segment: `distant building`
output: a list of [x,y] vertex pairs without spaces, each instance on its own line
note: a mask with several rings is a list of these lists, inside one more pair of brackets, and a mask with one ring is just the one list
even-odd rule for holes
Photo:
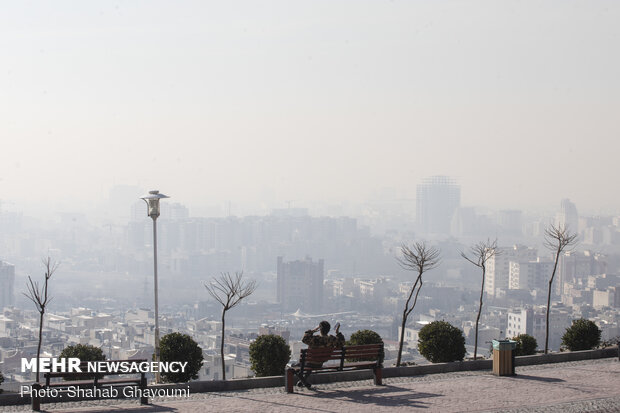
[[[507,315],[508,321],[506,331],[506,337],[511,338],[521,334],[527,334],[532,336],[537,340],[538,348],[543,349],[545,345],[546,329],[545,325],[546,317],[546,311],[545,307],[537,307],[534,309],[518,309],[509,311]],[[571,325],[572,319],[571,314],[566,307],[559,306],[556,308],[552,308],[549,323],[549,348],[552,350],[559,350],[561,343],[561,338],[567,328]]]
[[556,294],[560,295],[563,291],[563,285],[566,283],[575,283],[587,280],[589,276],[603,274],[607,272],[607,263],[605,257],[600,254],[587,250],[585,251],[569,251],[560,256],[558,267],[557,281],[554,282]]
[[[419,333],[421,326],[416,325],[417,328],[405,327],[404,340],[405,344],[405,348],[417,349],[419,337]],[[402,326],[398,326],[398,337],[400,337],[402,330]]]
[[601,309],[607,307],[620,307],[620,287],[614,287],[609,287],[605,290],[593,290],[593,299],[592,306],[596,309]]
[[417,226],[419,231],[426,234],[450,234],[452,218],[455,212],[460,205],[460,186],[452,179],[446,176],[434,176],[424,180],[422,183],[417,185],[416,216]]
[[173,203],[162,203],[161,209],[161,213],[162,217],[166,219],[176,220],[189,219],[189,210],[184,204],[177,203],[171,202]]
[[[507,313],[508,323],[507,321],[506,337],[511,338],[523,334],[534,336],[533,328],[534,326],[534,313],[532,309],[522,309],[511,310]],[[539,319],[544,320],[544,317]]]
[[487,278],[485,284],[485,291],[491,295],[495,295],[497,290],[505,290],[509,289],[510,279],[510,262],[524,262],[535,261],[537,258],[537,250],[532,248],[521,245],[514,245],[513,247],[503,248],[498,248],[498,253],[487,261]]
[[379,302],[388,296],[389,291],[388,287],[389,283],[385,277],[380,277],[380,278],[369,280],[360,279],[356,279],[355,282],[359,289],[359,294],[360,298],[375,300]]
[[578,233],[579,229],[578,225],[579,223],[579,217],[577,209],[575,204],[568,199],[562,199],[560,207],[560,211],[556,215],[556,225],[569,229],[571,233]]
[[277,257],[277,300],[281,305],[283,311],[295,311],[299,309],[306,312],[317,312],[322,311],[323,295],[324,261],[313,262],[311,258],[307,257],[306,259],[287,262],[283,262],[283,257]]
[[14,306],[14,291],[15,273],[15,269],[14,265],[1,261],[0,262],[0,311],[5,307]]
[[287,329],[269,325],[264,324],[259,327],[258,335],[276,335],[282,337],[287,343],[290,338],[290,331]]
[[545,290],[553,268],[553,262],[548,260],[542,260],[539,258],[535,261],[511,261],[509,264],[509,289],[540,290]]

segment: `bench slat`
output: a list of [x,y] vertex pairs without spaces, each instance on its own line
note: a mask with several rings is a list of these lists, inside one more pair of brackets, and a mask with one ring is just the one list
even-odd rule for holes
[[347,349],[346,354],[359,353],[370,353],[379,354],[381,351],[381,349],[373,348],[369,348],[371,349]]
[[378,357],[379,355],[379,353],[375,352],[357,352],[353,353],[347,353],[345,357],[347,358],[351,358],[370,357]]
[[341,359],[342,355],[326,356],[317,355],[313,355],[305,358],[306,361],[322,361],[333,360],[337,360]]
[[330,349],[326,348],[326,349],[321,348],[319,349],[307,349],[302,351],[308,355],[319,354],[342,354],[342,349]]
[[366,349],[375,348],[380,349],[384,346],[381,344],[365,344],[365,345],[345,346],[346,349]]
[[377,365],[377,363],[375,362],[367,362],[361,361],[363,362],[348,362],[344,364],[343,368],[351,368],[368,367],[372,367]]

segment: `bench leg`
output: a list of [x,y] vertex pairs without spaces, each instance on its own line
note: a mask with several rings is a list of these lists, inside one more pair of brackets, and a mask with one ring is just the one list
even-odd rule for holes
[[140,384],[140,388],[142,391],[140,399],[140,404],[143,405],[148,405],[148,396],[144,396],[145,391],[147,388],[147,381],[144,373],[142,373],[141,378]]
[[286,371],[285,382],[285,386],[287,393],[294,393],[295,378],[295,374],[294,369],[287,369]]
[[39,391],[41,387],[38,383],[34,383],[32,386],[31,391],[31,405],[32,411],[36,411],[39,412],[40,410],[40,404]]
[[312,385],[307,381],[309,377],[312,373],[312,371],[309,371],[304,374],[301,370],[297,375],[298,375],[300,383],[305,387],[308,389],[311,389]]
[[374,383],[375,385],[380,386],[382,385],[382,368],[380,367],[376,367],[373,369]]

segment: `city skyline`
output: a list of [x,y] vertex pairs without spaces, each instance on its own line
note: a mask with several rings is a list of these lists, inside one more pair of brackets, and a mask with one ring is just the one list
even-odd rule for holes
[[[284,374],[287,390],[294,387],[290,367],[320,372],[324,359],[311,354],[313,345],[338,347],[340,368],[371,368],[378,385],[384,368],[398,367],[382,376],[415,387],[434,383],[425,376],[413,385],[408,376],[431,373],[425,365],[457,361],[455,380],[463,381],[466,368],[493,367],[494,373],[516,373],[505,361],[522,365],[572,360],[560,369],[526,367],[518,386],[540,394],[540,380],[591,398],[589,380],[575,380],[584,367],[572,357],[617,357],[609,346],[620,341],[620,218],[618,114],[620,107],[620,2],[605,0],[492,1],[316,0],[309,2],[239,0],[234,2],[138,0],[129,2],[62,0],[46,3],[0,2],[0,393],[0,405],[27,403],[24,390],[64,388],[61,376],[43,376],[45,387],[35,387],[50,360],[55,368],[77,348],[81,359],[108,358],[108,377],[118,362],[191,358],[187,377],[160,376],[164,383],[201,381],[187,384],[187,406],[192,393],[216,389],[217,395],[195,398],[207,410],[222,395],[233,408],[244,400],[221,389],[263,388],[259,376]],[[431,407],[453,395],[444,384],[442,391],[355,391],[364,404],[380,408],[384,394],[389,407]],[[155,389],[161,372],[149,371],[135,378],[94,379],[95,391],[105,384]],[[535,406],[528,392],[516,398],[480,371],[475,371],[498,396],[493,404]],[[588,336],[593,353],[566,354],[586,348],[571,345],[570,332]],[[479,408],[473,394],[455,403],[454,409]],[[429,342],[448,333],[458,349]],[[325,335],[328,324],[338,339],[309,337],[313,331]],[[333,366],[323,365],[333,379],[346,381],[349,373],[332,374]],[[266,370],[256,364],[255,345],[265,357]],[[551,374],[570,369],[575,381]],[[506,338],[520,343],[511,356]],[[280,397],[274,392],[258,389],[262,396]],[[39,395],[32,397],[32,410],[38,410]],[[217,381],[241,378],[229,387]],[[589,332],[576,333],[581,323]]]

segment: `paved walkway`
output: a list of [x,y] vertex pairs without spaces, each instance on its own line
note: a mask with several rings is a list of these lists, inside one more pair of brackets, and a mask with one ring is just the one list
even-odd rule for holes
[[[386,379],[381,387],[372,386],[371,380],[318,385],[312,390],[303,389],[296,394],[286,394],[283,389],[277,388],[217,393],[197,393],[182,399],[156,399],[151,406],[141,406],[134,400],[116,400],[42,405],[48,411],[85,412],[92,413],[108,411],[121,412],[284,412],[391,412],[420,410],[426,412],[600,412],[620,412],[620,362],[616,359],[597,360],[519,367],[515,377],[497,377],[488,372],[464,372]],[[27,410],[27,406],[16,406],[8,409],[14,411]]]

